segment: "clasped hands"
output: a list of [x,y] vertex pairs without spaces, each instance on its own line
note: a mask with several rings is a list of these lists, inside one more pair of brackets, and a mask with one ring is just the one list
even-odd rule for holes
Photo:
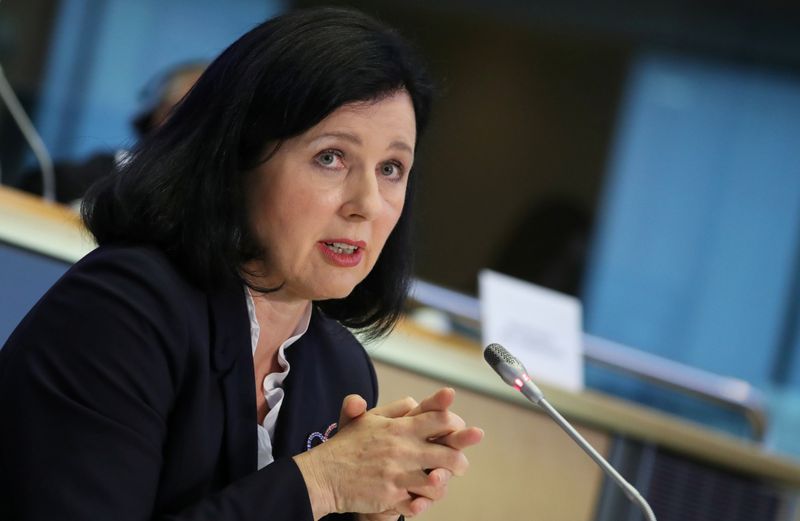
[[454,400],[454,389],[443,388],[419,403],[409,397],[367,411],[364,399],[357,395],[349,395],[343,401],[337,434],[325,443],[294,457],[308,488],[314,520],[333,512],[359,512],[363,521],[387,521],[396,519],[400,514],[410,517],[424,512],[436,501],[444,497],[450,477],[464,475],[469,464],[463,450],[480,442],[483,437],[482,429],[466,426],[463,420],[449,409]]

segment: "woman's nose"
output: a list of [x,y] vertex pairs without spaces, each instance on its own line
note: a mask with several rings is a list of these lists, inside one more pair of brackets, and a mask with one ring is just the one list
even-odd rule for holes
[[382,197],[377,177],[374,172],[361,171],[357,172],[351,171],[346,184],[344,202],[342,206],[342,212],[345,218],[350,219],[370,221],[376,218],[382,207]]

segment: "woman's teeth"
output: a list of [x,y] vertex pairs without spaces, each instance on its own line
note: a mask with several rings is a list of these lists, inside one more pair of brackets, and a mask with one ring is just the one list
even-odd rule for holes
[[329,249],[336,253],[341,254],[353,254],[359,248],[356,246],[343,243],[335,242],[333,243],[324,243]]

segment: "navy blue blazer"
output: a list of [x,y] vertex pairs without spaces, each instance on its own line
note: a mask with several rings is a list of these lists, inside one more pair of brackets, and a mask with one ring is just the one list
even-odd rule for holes
[[[291,456],[305,450],[308,436],[337,421],[342,399],[353,392],[362,395],[372,408],[377,401],[377,383],[370,359],[358,341],[339,324],[314,310],[307,333],[286,352],[292,369],[284,384],[285,396],[273,439],[274,463],[257,472],[257,422],[249,321],[241,283],[233,279],[220,291],[208,295],[187,282],[161,252],[147,247],[100,247],[72,267],[23,319],[0,353],[0,519],[39,520],[250,520],[269,521],[313,519],[305,483]],[[330,516],[345,519],[352,515]]]

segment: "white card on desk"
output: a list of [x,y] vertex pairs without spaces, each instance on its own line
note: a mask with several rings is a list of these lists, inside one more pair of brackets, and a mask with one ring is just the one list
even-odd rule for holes
[[583,390],[584,373],[583,368],[581,303],[577,298],[551,290],[489,270],[482,270],[479,275],[479,284],[483,346],[493,343],[501,344],[522,362],[533,379],[576,392]]

